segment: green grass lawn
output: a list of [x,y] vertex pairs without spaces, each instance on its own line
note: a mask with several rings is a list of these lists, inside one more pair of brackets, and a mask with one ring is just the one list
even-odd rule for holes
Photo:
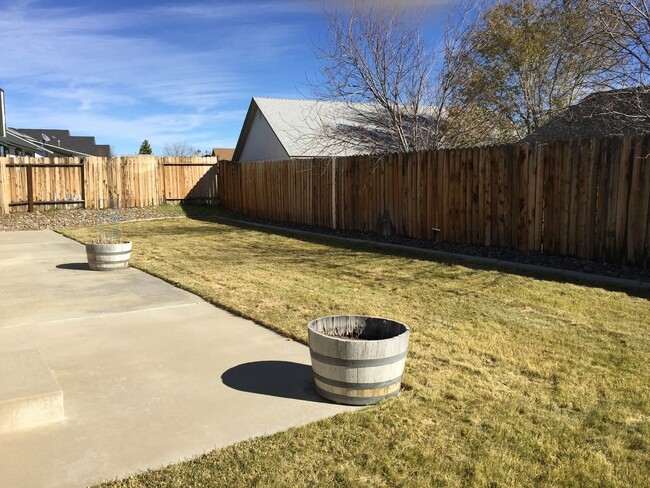
[[[432,260],[423,255],[385,252],[368,245],[352,245],[297,238],[199,220],[175,219],[122,224],[121,231],[134,242],[133,265],[293,338],[306,341],[306,322],[319,316],[351,313],[390,317],[411,325],[412,332],[402,394],[377,406],[211,452],[195,460],[140,474],[107,486],[458,486],[648,486],[650,473],[650,303],[647,296],[515,274],[500,270]],[[94,229],[66,229],[65,233],[81,240],[97,233]]]

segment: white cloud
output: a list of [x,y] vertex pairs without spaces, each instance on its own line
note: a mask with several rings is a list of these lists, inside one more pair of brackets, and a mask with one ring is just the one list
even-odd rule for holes
[[[305,12],[299,1],[222,5],[217,8],[212,4],[188,4],[178,7],[135,7],[115,12],[92,12],[90,7],[70,7],[21,0],[7,5],[0,1],[3,13],[0,17],[0,62],[3,66],[2,85],[6,92],[8,121],[11,126],[65,128],[79,135],[94,134],[98,142],[119,145],[122,152],[147,137],[154,145],[185,140],[194,145],[204,144],[214,138],[222,144],[229,139],[233,145],[250,96],[254,95],[255,80],[250,80],[251,72],[264,74],[265,67],[304,47],[304,32],[299,24],[280,17],[268,23],[263,16],[293,8]],[[256,23],[255,28],[237,28],[237,22]],[[210,20],[217,18],[229,19],[224,23],[216,24]]]
[[[189,55],[177,46],[159,39],[131,37],[101,30],[94,32],[73,27],[75,23],[68,18],[60,25],[57,18],[53,23],[34,23],[32,19],[20,15],[9,20],[5,16],[0,22],[0,44],[12,47],[2,51],[3,65],[11,67],[11,77],[26,90],[34,91],[40,96],[61,96],[62,91],[68,92],[63,98],[72,99],[78,95],[79,107],[92,108],[92,103],[101,102],[130,104],[139,97],[149,97],[167,103],[176,103],[193,106],[198,109],[215,102],[219,96],[234,91],[241,83],[236,74],[223,70],[216,73],[203,68],[216,59],[228,57],[228,53],[219,46]],[[88,18],[82,15],[78,20],[79,25],[84,25]],[[95,24],[103,24],[101,16],[96,19]],[[106,92],[114,92],[107,98]]]
[[321,4],[327,9],[335,8],[338,9],[348,9],[354,7],[365,8],[369,7],[376,8],[395,8],[407,10],[412,9],[418,10],[445,7],[451,4],[457,3],[462,0],[330,0]]
[[280,1],[268,1],[232,3],[226,8],[219,4],[191,3],[186,3],[182,5],[166,6],[158,8],[157,11],[163,13],[171,13],[175,15],[184,15],[196,18],[233,22],[252,23],[262,17],[274,16],[281,16],[289,14],[320,14],[320,2],[316,0],[282,0]]
[[[179,19],[177,11],[185,8],[159,8],[153,11],[136,9],[117,13],[86,14],[78,9],[62,8],[37,8],[26,2],[7,9],[0,18],[0,41],[3,45],[2,60],[4,65],[11,68],[11,76],[15,78],[45,76],[52,82],[69,79],[99,83],[118,82],[137,85],[142,82],[149,84],[155,79],[173,80],[182,74],[184,85],[207,80],[206,68],[218,64],[219,70],[210,70],[210,77],[223,71],[225,80],[235,78],[228,68],[230,61],[238,61],[242,56],[255,58],[260,53],[249,49],[250,43],[240,42],[246,39],[261,46],[282,48],[292,43],[291,38],[295,33],[290,26],[279,24],[270,25],[262,23],[256,29],[242,32],[214,25],[210,39],[189,53],[186,44],[176,41],[177,37],[189,37],[207,28],[207,11],[195,11],[201,17],[202,25],[193,25],[190,19]],[[236,6],[209,10],[223,13],[240,8]],[[36,19],[48,19],[41,23]]]

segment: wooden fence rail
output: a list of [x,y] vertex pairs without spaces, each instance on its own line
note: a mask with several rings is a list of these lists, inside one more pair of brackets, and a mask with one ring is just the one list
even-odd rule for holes
[[536,146],[526,144],[387,155],[380,158],[368,156],[272,162],[220,163],[219,192],[222,206],[245,215],[337,229],[367,231],[418,238],[537,251],[614,263],[626,263],[644,267],[649,266],[650,224],[650,136],[562,142]]
[[156,205],[165,202],[172,203],[206,201],[215,203],[218,199],[217,172],[218,174],[217,157],[173,158],[159,158],[155,156],[135,156],[114,158],[59,158],[50,159],[20,158],[0,158],[0,214],[18,211],[33,211],[36,206],[40,211],[55,208],[75,208],[138,207]]

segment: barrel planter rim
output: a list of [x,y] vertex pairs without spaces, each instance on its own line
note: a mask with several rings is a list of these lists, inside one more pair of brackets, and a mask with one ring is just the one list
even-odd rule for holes
[[86,247],[90,246],[95,247],[105,246],[110,247],[125,246],[132,245],[132,241],[128,240],[124,240],[124,241],[108,243],[86,242],[85,245]]
[[[399,394],[406,360],[411,329],[404,323],[390,318],[362,315],[347,314],[320,317],[310,321],[308,325],[309,347],[315,388],[319,395],[335,403],[360,406],[373,405],[385,399]],[[329,329],[336,333],[330,335],[325,331]],[[379,338],[395,333],[392,337]],[[345,334],[340,337],[337,333]]]
[[[361,341],[370,342],[378,342],[394,340],[405,334],[410,334],[411,328],[406,324],[397,320],[384,317],[373,316],[354,314],[339,314],[337,315],[324,316],[311,320],[308,324],[308,329],[309,331],[322,337],[334,339],[338,341],[344,341],[357,342]],[[382,320],[394,323],[404,327],[404,330],[395,336],[382,339],[359,339],[330,335],[317,330],[315,328],[316,323],[323,320],[328,319],[342,318],[343,317],[350,317],[364,319]]]

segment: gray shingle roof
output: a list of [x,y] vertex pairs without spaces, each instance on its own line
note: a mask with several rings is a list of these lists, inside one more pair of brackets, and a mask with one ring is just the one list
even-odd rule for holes
[[39,151],[43,149],[40,145],[26,137],[18,131],[7,126],[6,131],[6,136],[3,138],[0,137],[0,143],[4,143],[9,145],[31,151]]
[[275,133],[290,157],[307,157],[346,156],[360,153],[358,149],[340,141],[329,138],[323,128],[331,126],[344,124],[353,126],[359,124],[355,120],[355,113],[359,110],[369,109],[370,104],[355,104],[351,106],[342,102],[290,99],[267,98],[255,97],[253,100]]
[[[344,156],[393,151],[398,150],[394,131],[382,108],[376,103],[355,103],[298,99],[289,99],[254,97],[251,101],[236,147],[233,160],[238,161],[242,153],[254,120],[255,114],[259,112],[266,120],[290,158]],[[426,119],[432,124],[433,118],[433,107],[421,106],[417,118]],[[409,116],[405,110],[403,123],[408,124]]]
[[524,138],[522,142],[549,142],[557,140],[564,140],[584,138],[598,138],[633,135],[638,135],[650,133],[650,88],[642,87],[593,93],[577,104],[567,108],[564,112]]
[[93,136],[72,136],[68,130],[52,129],[15,129],[18,131],[38,141],[42,141],[45,134],[50,141],[45,140],[49,146],[65,148],[88,155],[103,157],[110,157],[110,145],[97,145]]

